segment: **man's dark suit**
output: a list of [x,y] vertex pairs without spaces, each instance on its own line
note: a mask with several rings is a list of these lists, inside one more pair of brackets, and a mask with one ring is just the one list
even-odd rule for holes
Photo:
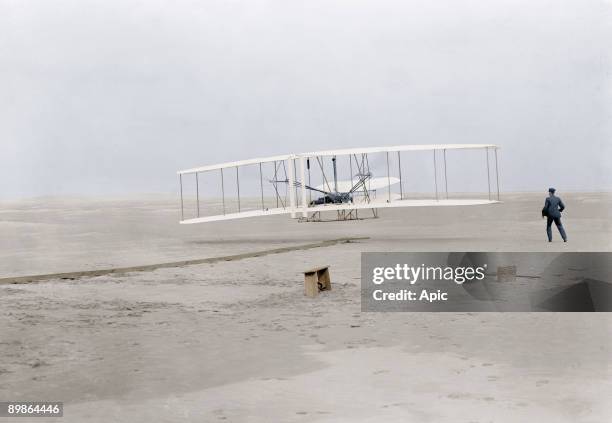
[[561,220],[561,212],[565,209],[565,205],[559,197],[553,195],[546,198],[544,207],[542,210],[542,216],[547,216],[547,227],[546,229],[549,242],[552,241],[552,229],[551,229],[553,220],[565,242],[567,239],[566,233],[562,225]]

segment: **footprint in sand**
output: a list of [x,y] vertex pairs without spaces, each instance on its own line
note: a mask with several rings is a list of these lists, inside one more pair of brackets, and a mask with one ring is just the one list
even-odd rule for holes
[[459,392],[455,392],[447,395],[447,398],[452,399],[466,399],[471,397],[471,394],[467,393]]
[[402,402],[401,403],[397,403],[387,404],[383,405],[382,408],[396,407],[400,407],[408,404]]

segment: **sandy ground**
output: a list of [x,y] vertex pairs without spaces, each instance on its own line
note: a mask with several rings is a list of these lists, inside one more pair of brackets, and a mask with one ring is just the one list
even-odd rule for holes
[[[514,422],[518,421],[603,422],[612,420],[612,316],[608,313],[360,313],[359,285],[361,251],[612,251],[611,194],[568,194],[563,196],[568,208],[564,220],[571,242],[547,244],[539,214],[544,198],[537,194],[504,195],[505,204],[481,207],[383,210],[379,219],[337,223],[296,223],[285,216],[194,226],[178,226],[175,200],[160,197],[125,200],[38,200],[0,204],[0,277],[58,271],[79,270],[216,256],[350,236],[370,238],[354,243],[227,262],[76,280],[57,280],[21,285],[0,285],[0,399],[65,401],[64,422],[230,421],[235,422]],[[330,264],[333,289],[312,300],[303,297],[303,270],[319,264]]]

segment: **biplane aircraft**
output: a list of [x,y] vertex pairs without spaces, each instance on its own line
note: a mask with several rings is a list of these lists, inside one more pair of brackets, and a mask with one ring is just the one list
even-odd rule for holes
[[[292,218],[310,221],[320,221],[322,212],[335,212],[336,220],[350,220],[359,218],[359,210],[371,210],[373,217],[377,217],[377,209],[392,207],[462,206],[495,204],[499,202],[498,146],[491,144],[447,144],[443,145],[402,145],[398,146],[344,149],[285,155],[236,161],[178,171],[181,202],[181,224],[188,224],[281,214],[290,214]],[[485,150],[486,176],[488,193],[486,198],[449,198],[447,171],[447,154],[448,150]],[[402,154],[432,151],[433,179],[432,198],[418,199],[409,197],[404,190],[406,176],[402,177]],[[194,175],[195,197],[184,194],[187,175]],[[490,156],[494,158],[495,196],[492,191]],[[193,215],[186,217],[185,209],[193,209]],[[443,174],[444,190],[440,189],[442,179],[438,174]],[[245,190],[247,183],[252,187]]]

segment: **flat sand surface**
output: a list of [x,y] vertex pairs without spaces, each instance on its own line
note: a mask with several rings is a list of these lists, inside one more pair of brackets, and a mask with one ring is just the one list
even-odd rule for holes
[[[299,223],[285,216],[198,225],[178,225],[177,199],[151,196],[126,200],[48,199],[0,203],[0,277],[140,265],[241,253],[345,237],[369,237],[358,242],[239,260],[73,280],[53,280],[0,287],[0,396],[3,400],[64,401],[64,422],[173,422],[177,421],[284,422],[515,422],[520,421],[599,422],[612,421],[612,314],[604,313],[360,313],[360,252],[367,251],[612,251],[612,194],[563,194],[568,209],[563,218],[571,242],[547,242],[540,214],[544,196],[532,194],[504,194],[502,205],[455,208],[425,208],[381,210],[379,219],[345,222]],[[312,300],[303,296],[303,270],[322,264],[330,264],[333,289]]]

